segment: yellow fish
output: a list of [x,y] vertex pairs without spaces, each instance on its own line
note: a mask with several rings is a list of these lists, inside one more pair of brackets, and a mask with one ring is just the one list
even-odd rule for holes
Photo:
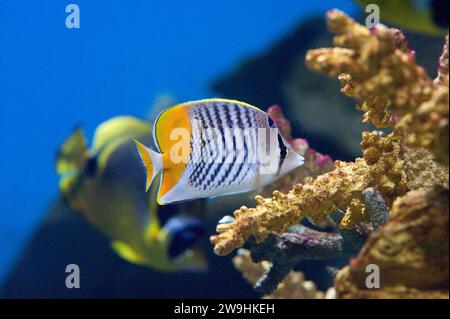
[[203,227],[197,219],[181,215],[170,215],[177,207],[173,205],[160,214],[167,219],[162,221],[158,213],[159,208],[155,203],[156,187],[152,188],[150,196],[139,187],[144,181],[140,172],[141,168],[136,162],[132,138],[151,140],[151,129],[147,123],[136,118],[127,116],[121,116],[109,120],[101,124],[95,131],[92,148],[88,149],[82,129],[78,128],[67,138],[58,152],[56,169],[60,177],[60,190],[63,198],[74,211],[78,212],[110,239],[112,247],[117,254],[130,262],[164,271],[187,270],[201,270],[206,268],[206,260],[197,245],[199,240],[203,235]]
[[200,198],[205,198],[251,191],[271,183],[293,169],[303,164],[304,158],[294,151],[273,124],[267,113],[247,103],[224,99],[206,99],[176,105],[161,112],[154,123],[153,138],[158,151],[154,151],[135,140],[139,154],[147,172],[146,188],[149,189],[154,178],[162,171],[157,199],[160,205]]

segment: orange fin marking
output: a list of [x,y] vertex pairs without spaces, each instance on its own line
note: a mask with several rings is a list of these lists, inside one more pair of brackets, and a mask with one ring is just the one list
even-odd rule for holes
[[[174,140],[171,140],[171,134],[174,129],[185,129],[189,140],[183,142],[190,144],[190,139],[191,127],[189,117],[189,110],[190,106],[186,104],[180,104],[169,109],[160,114],[155,125],[155,135],[156,141],[160,150],[163,155],[163,166],[164,168],[161,182],[157,198],[160,204],[160,198],[169,192],[179,181],[185,169],[187,162],[183,161],[178,163],[174,163],[171,158],[171,151],[173,146],[181,142],[181,136]],[[189,149],[188,159],[190,155],[190,147]]]

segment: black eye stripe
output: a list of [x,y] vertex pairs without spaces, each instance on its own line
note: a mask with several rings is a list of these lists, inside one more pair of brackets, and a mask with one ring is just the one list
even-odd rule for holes
[[278,171],[280,171],[280,170],[285,159],[287,155],[287,149],[285,145],[284,144],[283,140],[278,132],[277,138],[278,136],[278,141],[280,149],[280,158]]

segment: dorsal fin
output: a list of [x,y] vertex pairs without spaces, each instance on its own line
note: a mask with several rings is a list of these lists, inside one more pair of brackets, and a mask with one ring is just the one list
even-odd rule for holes
[[92,150],[95,154],[112,142],[117,143],[118,139],[122,142],[137,137],[151,135],[151,125],[147,122],[131,116],[118,116],[104,122],[98,126],[95,132],[93,141]]
[[59,148],[56,160],[56,167],[57,173],[61,175],[79,168],[83,166],[86,161],[89,157],[89,151],[87,147],[87,143],[82,129],[80,127],[76,127],[74,131],[71,134],[63,143]]

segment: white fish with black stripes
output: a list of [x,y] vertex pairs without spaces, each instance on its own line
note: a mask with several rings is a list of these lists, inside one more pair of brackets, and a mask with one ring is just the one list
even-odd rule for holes
[[135,140],[140,157],[145,167],[147,176],[146,191],[156,176],[162,174],[157,197],[157,201],[160,205],[200,198],[207,198],[251,191],[269,184],[295,168],[301,166],[304,161],[303,157],[294,151],[275,126],[267,113],[249,104],[240,101],[214,98],[187,102],[169,108],[161,112],[154,122],[153,135],[154,144],[158,151],[153,150]]

